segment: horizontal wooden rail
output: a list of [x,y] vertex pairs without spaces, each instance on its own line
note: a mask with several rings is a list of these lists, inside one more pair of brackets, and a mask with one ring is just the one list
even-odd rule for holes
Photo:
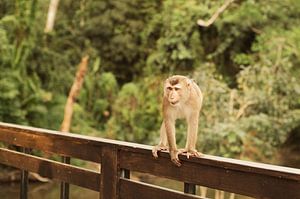
[[[150,159],[149,155],[138,153],[121,151],[120,156],[120,167],[128,170],[142,172],[175,180],[192,183],[208,187],[236,193],[254,197],[281,198],[300,198],[300,170],[282,167],[235,160],[224,158],[219,158],[211,156],[205,156],[202,158],[193,158],[189,160],[182,156],[179,158],[184,160],[181,167],[175,167],[170,161],[168,156],[159,157],[157,160]],[[292,190],[290,191],[283,191],[281,190]]]
[[193,195],[189,194],[183,194],[182,192],[176,191],[170,189],[164,188],[157,186],[148,184],[141,182],[134,181],[123,178],[121,179],[120,180],[120,198],[123,199],[141,199],[139,198],[148,199],[160,198],[165,199],[203,199],[203,197]]
[[[182,167],[176,167],[170,160],[169,154],[165,152],[161,152],[158,159],[153,159],[151,151],[151,146],[112,140],[61,132],[4,123],[0,123],[0,141],[6,143],[28,148],[38,149],[44,151],[95,162],[101,163],[101,175],[95,172],[79,170],[75,167],[32,156],[2,149],[0,159],[1,163],[13,166],[24,165],[17,168],[19,168],[39,173],[45,176],[58,179],[91,189],[100,191],[101,198],[117,198],[118,195],[125,198],[134,197],[139,192],[133,190],[143,190],[160,193],[170,198],[179,194],[165,189],[155,189],[158,187],[151,185],[146,185],[121,178],[121,171],[126,171],[128,178],[130,171],[135,171],[154,175],[183,182],[189,186],[194,184],[231,192],[253,197],[258,198],[300,198],[300,169],[296,169],[284,167],[218,157],[206,155],[200,158],[192,157],[188,159],[184,156],[178,156],[182,162]],[[22,163],[33,159],[35,166]],[[181,193],[178,198],[192,197],[188,194]],[[92,179],[92,185],[89,183],[86,184],[84,179]],[[65,174],[62,175],[58,172],[68,173],[71,169],[73,175]],[[20,162],[16,161],[19,157],[25,161]],[[84,178],[79,177],[82,172],[85,176]],[[43,171],[48,169],[50,173]],[[148,197],[143,195],[144,198]]]
[[48,130],[36,128],[26,127],[21,127],[17,125],[7,125],[0,122],[0,140],[9,144],[20,146],[28,148],[38,149],[47,152],[58,154],[64,156],[70,156],[76,158],[95,162],[99,163],[100,159],[101,153],[99,152],[101,149],[99,145],[93,145],[94,141],[89,138],[83,136],[66,133]]
[[55,179],[77,185],[86,188],[93,190],[98,191],[100,186],[100,173],[70,165],[64,164],[50,160],[14,151],[6,149],[0,148],[0,163],[17,168],[40,174],[44,177]]

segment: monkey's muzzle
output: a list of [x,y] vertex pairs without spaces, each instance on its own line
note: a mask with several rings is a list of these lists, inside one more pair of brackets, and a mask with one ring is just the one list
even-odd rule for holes
[[169,103],[172,105],[173,106],[177,105],[179,101],[174,101]]

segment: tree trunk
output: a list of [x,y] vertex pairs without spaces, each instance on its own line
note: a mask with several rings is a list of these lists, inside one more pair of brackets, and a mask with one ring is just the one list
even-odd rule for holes
[[88,56],[84,56],[86,57],[83,57],[80,64],[73,84],[69,93],[69,95],[65,106],[64,113],[64,118],[61,127],[61,131],[64,132],[69,132],[70,128],[73,111],[73,105],[75,101],[75,100],[78,96],[80,89],[81,89],[85,74],[87,70],[88,60]]
[[47,20],[44,32],[47,33],[51,32],[53,30],[54,24],[55,19],[58,6],[59,2],[59,0],[51,0],[49,6]]

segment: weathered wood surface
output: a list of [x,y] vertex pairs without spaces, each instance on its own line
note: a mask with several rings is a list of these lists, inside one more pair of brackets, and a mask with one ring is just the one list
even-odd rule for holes
[[[97,187],[91,188],[94,189],[107,191],[102,193],[102,199],[107,195],[119,195],[119,189],[118,185],[121,170],[142,172],[191,184],[200,185],[258,198],[300,198],[300,169],[296,169],[271,165],[244,161],[205,155],[200,158],[193,157],[188,159],[184,156],[178,156],[182,162],[182,166],[178,168],[170,161],[169,154],[165,152],[161,152],[158,159],[153,159],[151,151],[151,146],[99,138],[74,134],[62,134],[56,131],[35,128],[9,124],[4,123],[0,123],[0,141],[10,144],[31,148],[86,160],[102,163],[102,167],[101,183],[97,181]],[[0,157],[2,163],[6,164],[5,157]],[[79,178],[74,180],[77,184],[84,178]],[[44,168],[49,168],[54,172],[54,167],[50,166]],[[35,169],[35,172],[42,174],[41,171]],[[23,164],[22,169],[26,168],[27,164]],[[58,165],[55,169],[59,169],[62,167]],[[12,164],[19,164],[15,160]]]
[[118,162],[117,158],[118,156],[118,152],[116,147],[111,147],[105,146],[107,147],[103,147],[102,154],[101,174],[100,195],[100,199],[117,199],[118,197],[118,190],[119,186],[118,185],[120,173],[118,167]]
[[218,161],[213,161],[213,156],[205,156],[202,158],[191,158],[191,160],[181,157],[185,160],[180,168],[177,167],[171,163],[168,156],[162,155],[156,160],[149,158],[150,156],[140,153],[121,151],[120,156],[120,167],[128,170],[141,172],[176,180],[200,185],[208,187],[258,198],[264,197],[267,198],[300,198],[300,170],[269,165],[265,164],[249,163],[243,161],[242,165],[228,161],[231,159],[221,159]]
[[26,127],[22,128],[22,126],[14,125],[7,125],[0,122],[0,141],[10,144],[23,147],[37,149],[47,152],[55,153],[59,155],[65,156],[69,156],[80,159],[87,160],[100,163],[101,147],[92,144],[92,141],[89,139],[82,139],[78,136],[73,137],[73,134],[69,136],[65,134],[55,131],[48,130],[36,128]]
[[[28,197],[28,188],[29,178],[28,180],[29,172],[26,170],[21,170],[21,174],[20,191],[20,198],[23,199],[27,199]],[[27,149],[22,147],[21,150],[22,153],[28,153],[31,151]]]
[[55,179],[73,184],[93,190],[98,191],[100,184],[100,173],[73,166],[50,160],[14,151],[6,149],[0,148],[0,163],[17,168],[40,174],[45,177],[52,179]]
[[140,198],[147,199],[203,199],[202,197],[189,194],[183,194],[182,192],[176,191],[170,189],[164,188],[157,186],[144,183],[135,181],[131,181],[127,179],[123,178],[121,179],[120,180],[120,198],[123,199],[142,199]]

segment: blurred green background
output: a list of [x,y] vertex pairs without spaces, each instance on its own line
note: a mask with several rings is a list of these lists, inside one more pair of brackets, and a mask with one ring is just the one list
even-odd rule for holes
[[[0,0],[0,121],[59,130],[63,117],[63,109],[79,63],[84,54],[90,56],[88,69],[80,95],[75,104],[71,132],[153,145],[157,143],[159,138],[159,128],[162,120],[161,113],[162,85],[165,78],[174,74],[187,75],[198,83],[204,94],[204,105],[200,116],[198,150],[213,155],[300,167],[300,0],[265,1],[251,0],[235,0],[217,19],[210,27],[197,26],[197,19],[208,20],[225,1],[197,0],[69,0],[59,1],[54,30],[48,33],[44,32],[49,4],[49,0]],[[184,122],[177,122],[177,143],[184,147],[186,126]]]

